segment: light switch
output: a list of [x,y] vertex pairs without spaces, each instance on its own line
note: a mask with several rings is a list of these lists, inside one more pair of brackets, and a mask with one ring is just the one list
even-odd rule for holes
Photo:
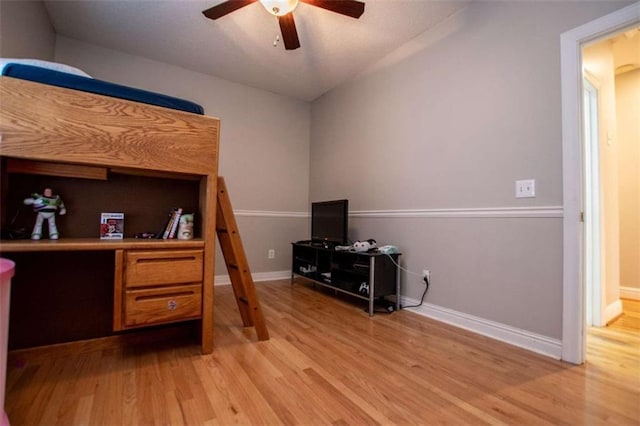
[[525,180],[516,180],[516,198],[522,198],[535,197],[535,179],[529,179]]

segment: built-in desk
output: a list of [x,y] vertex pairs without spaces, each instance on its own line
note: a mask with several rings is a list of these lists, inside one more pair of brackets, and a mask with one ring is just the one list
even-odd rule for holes
[[[59,240],[25,240],[0,242],[0,252],[9,256],[13,253],[88,251],[110,251],[114,253],[113,290],[113,331],[117,331],[200,318],[202,307],[203,256],[204,240],[142,240],[138,239],[106,240],[79,238]],[[34,265],[19,265],[19,267],[29,267]]]
[[[203,239],[185,240],[126,239],[120,240],[103,240],[92,238],[70,238],[57,240],[33,240],[0,241],[0,251],[3,256],[15,260],[18,277],[12,304],[13,325],[18,333],[32,333],[51,340],[59,336],[63,341],[76,333],[89,333],[86,337],[102,337],[107,334],[105,321],[111,322],[111,332],[117,332],[202,318],[202,311],[213,309],[203,305],[204,257],[204,243]],[[79,330],[64,331],[59,328],[76,328],[78,319],[83,322]],[[77,316],[84,309],[89,309],[89,316],[83,319]],[[110,284],[112,288],[112,298],[105,295]],[[21,336],[15,342],[31,341]],[[91,256],[90,252],[101,252],[100,256]],[[53,340],[45,343],[63,343]],[[91,313],[103,317],[96,319]],[[104,270],[112,267],[112,272]],[[56,329],[52,333],[48,328]]]
[[[67,214],[56,218],[61,239],[49,240],[45,231],[43,239],[35,241],[28,239],[0,241],[0,253],[16,262],[16,274],[12,302],[10,348],[21,348],[108,336],[121,332],[172,323],[196,320],[202,323],[201,343],[204,354],[212,351],[213,327],[213,243],[206,228],[212,218],[204,212],[215,211],[215,207],[206,208],[201,196],[209,197],[209,178],[191,175],[107,169],[103,179],[85,175],[86,170],[69,164],[3,158],[3,208],[12,221],[5,225],[30,231],[36,216],[29,206],[22,205],[22,199],[32,191],[49,186],[62,196],[67,208]],[[135,239],[99,239],[100,213],[106,211],[125,212],[125,235],[159,230],[165,224],[169,210],[175,206],[182,206],[197,217],[196,238],[191,240]]]
[[[1,107],[0,112],[0,227],[3,231],[19,225],[14,219],[25,221],[22,227],[33,227],[34,214],[21,204],[23,198],[49,187],[63,197],[68,213],[57,221],[61,237],[58,241],[1,241],[0,254],[16,260],[15,287],[24,292],[16,301],[35,316],[50,303],[62,314],[66,311],[83,312],[75,321],[99,319],[103,328],[106,316],[111,329],[117,331],[194,319],[200,322],[202,353],[213,351],[213,288],[215,257],[215,232],[218,167],[219,122],[216,118],[2,76],[0,80]],[[100,212],[125,212],[125,237],[148,231],[156,232],[165,222],[168,209],[182,207],[196,215],[193,241],[102,241],[98,239]],[[55,317],[31,323],[35,334],[40,323],[55,330]],[[12,300],[12,309],[23,309]],[[44,293],[56,298],[49,302]]]

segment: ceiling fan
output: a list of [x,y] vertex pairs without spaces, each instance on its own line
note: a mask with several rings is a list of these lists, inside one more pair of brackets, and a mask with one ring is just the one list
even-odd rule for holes
[[357,19],[363,14],[365,5],[364,2],[353,0],[227,0],[202,12],[207,18],[215,20],[243,7],[259,1],[265,8],[270,13],[278,18],[284,44],[286,50],[293,50],[299,48],[300,44],[292,12],[296,7],[300,1],[321,8]]

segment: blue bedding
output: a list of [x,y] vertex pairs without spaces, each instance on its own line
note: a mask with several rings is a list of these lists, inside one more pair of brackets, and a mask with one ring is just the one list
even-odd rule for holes
[[11,63],[6,65],[2,71],[2,75],[72,89],[129,100],[204,115],[204,109],[196,103],[169,96],[95,79],[66,73],[30,65]]

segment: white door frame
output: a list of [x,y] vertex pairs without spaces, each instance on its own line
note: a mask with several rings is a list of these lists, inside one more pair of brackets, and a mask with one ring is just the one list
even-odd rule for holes
[[583,207],[583,192],[584,186],[582,161],[583,157],[582,148],[582,64],[581,51],[584,44],[604,37],[610,34],[640,23],[640,1],[562,34],[561,39],[562,130],[563,174],[563,292],[562,360],[576,364],[583,364],[586,355],[584,260],[583,227],[580,217]]

